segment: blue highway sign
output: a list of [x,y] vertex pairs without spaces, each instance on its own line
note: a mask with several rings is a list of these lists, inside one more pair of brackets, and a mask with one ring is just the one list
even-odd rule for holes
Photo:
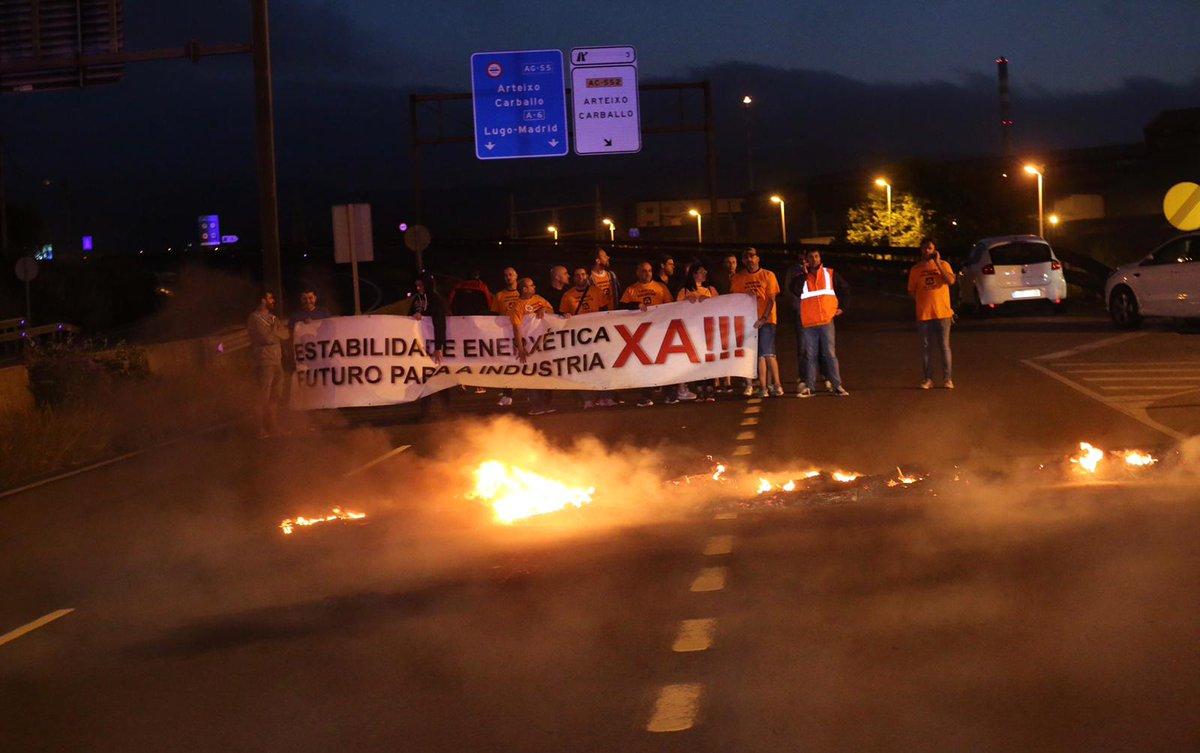
[[481,160],[565,156],[569,150],[563,54],[560,50],[519,51],[474,53],[471,58],[476,156]]

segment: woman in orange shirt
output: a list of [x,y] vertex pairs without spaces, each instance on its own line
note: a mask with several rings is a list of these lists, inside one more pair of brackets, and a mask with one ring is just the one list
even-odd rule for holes
[[[684,284],[677,294],[677,301],[683,301],[698,302],[718,295],[716,289],[708,284],[708,271],[702,260],[694,259],[688,266],[688,270]],[[719,380],[713,380],[709,382],[698,382],[694,384],[694,389],[699,401],[715,402],[715,395]]]

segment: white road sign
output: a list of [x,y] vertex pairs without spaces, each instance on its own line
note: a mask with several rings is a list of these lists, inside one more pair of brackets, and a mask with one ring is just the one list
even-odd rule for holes
[[636,52],[632,46],[576,48],[571,51],[574,151],[580,155],[635,153],[641,151],[641,135]]

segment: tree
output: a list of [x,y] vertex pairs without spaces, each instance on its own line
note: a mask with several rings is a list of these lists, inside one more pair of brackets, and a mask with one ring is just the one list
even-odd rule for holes
[[926,207],[921,200],[909,193],[893,191],[891,212],[889,214],[885,194],[881,191],[875,191],[865,201],[849,210],[846,239],[849,243],[869,245],[882,245],[890,240],[890,246],[916,247],[927,232],[933,220],[933,212]]

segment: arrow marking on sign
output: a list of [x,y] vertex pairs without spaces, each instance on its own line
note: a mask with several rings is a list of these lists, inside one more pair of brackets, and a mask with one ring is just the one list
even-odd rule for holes
[[489,142],[484,145],[486,149],[491,150],[495,147],[495,144],[489,141]]
[[558,143],[557,139],[553,139],[548,142],[551,147],[555,147],[557,146],[559,142]]
[[609,147],[613,145],[612,139],[606,138],[604,140],[604,146]]

